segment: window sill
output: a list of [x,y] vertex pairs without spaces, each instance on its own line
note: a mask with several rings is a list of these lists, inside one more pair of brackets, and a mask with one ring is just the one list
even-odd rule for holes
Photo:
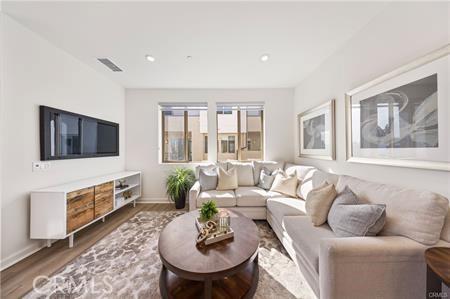
[[200,161],[196,162],[159,162],[159,165],[197,165],[207,163],[214,163],[216,162],[206,161]]

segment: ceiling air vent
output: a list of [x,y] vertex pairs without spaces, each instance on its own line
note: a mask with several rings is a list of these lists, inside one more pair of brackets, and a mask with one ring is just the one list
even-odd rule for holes
[[122,72],[122,69],[121,69],[110,60],[106,58],[98,58],[98,62],[99,61],[114,72]]

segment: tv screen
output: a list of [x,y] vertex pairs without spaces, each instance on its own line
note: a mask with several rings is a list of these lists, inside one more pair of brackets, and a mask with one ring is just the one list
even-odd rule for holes
[[40,106],[40,130],[41,152],[41,160],[48,160],[67,159],[110,156],[115,156],[119,155],[119,124],[82,115],[58,109],[45,106]]
[[102,154],[113,153],[116,151],[116,127],[112,125],[104,123],[98,123],[98,127],[97,129],[98,135],[97,152]]

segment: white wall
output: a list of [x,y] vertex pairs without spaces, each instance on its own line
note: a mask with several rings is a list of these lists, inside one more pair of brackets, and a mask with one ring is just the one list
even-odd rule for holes
[[[41,246],[42,242],[29,239],[29,195],[31,190],[84,178],[123,170],[125,165],[124,89],[100,75],[90,68],[27,29],[3,13],[1,17],[2,71],[2,94],[3,98],[1,118],[2,178],[2,185],[7,187],[2,189],[1,199],[2,235],[2,249],[1,256],[2,268],[36,250]],[[81,159],[51,162],[51,168],[42,172],[32,172],[32,161],[39,161],[39,105],[46,105],[120,123],[120,157]]]
[[215,161],[217,148],[216,139],[216,117],[215,110],[216,102],[242,102],[261,101],[265,102],[265,112],[264,116],[265,126],[265,159],[291,161],[294,156],[294,146],[292,141],[293,131],[292,123],[293,119],[292,111],[293,107],[293,89],[126,89],[126,164],[128,169],[143,170],[143,200],[166,200],[164,181],[167,174],[174,165],[160,164],[159,149],[160,130],[158,112],[158,102],[207,102],[210,108],[208,112],[209,138],[208,143],[209,153],[209,160]]
[[[334,98],[336,99],[337,161],[323,161],[297,158],[297,162],[314,165],[322,169],[338,173],[351,175],[379,182],[389,183],[416,188],[428,189],[450,197],[450,174],[446,172],[350,163],[346,162],[345,121],[345,102],[344,93],[354,88],[425,54],[441,47],[449,42],[449,24],[450,16],[448,3],[397,3],[391,4],[356,35],[347,42],[340,50],[330,57],[295,89],[295,114],[299,113]],[[298,136],[296,131],[296,154],[298,151]]]

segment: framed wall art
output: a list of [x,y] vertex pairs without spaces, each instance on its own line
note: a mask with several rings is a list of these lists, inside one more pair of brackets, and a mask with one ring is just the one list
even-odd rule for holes
[[450,115],[449,94],[450,78],[449,74],[450,58],[450,44],[355,89],[346,94],[347,153],[347,161],[354,162],[439,170],[450,171],[449,121]]
[[299,148],[299,157],[331,160],[335,160],[335,100],[332,100],[315,108],[314,108],[301,113],[298,116]]

